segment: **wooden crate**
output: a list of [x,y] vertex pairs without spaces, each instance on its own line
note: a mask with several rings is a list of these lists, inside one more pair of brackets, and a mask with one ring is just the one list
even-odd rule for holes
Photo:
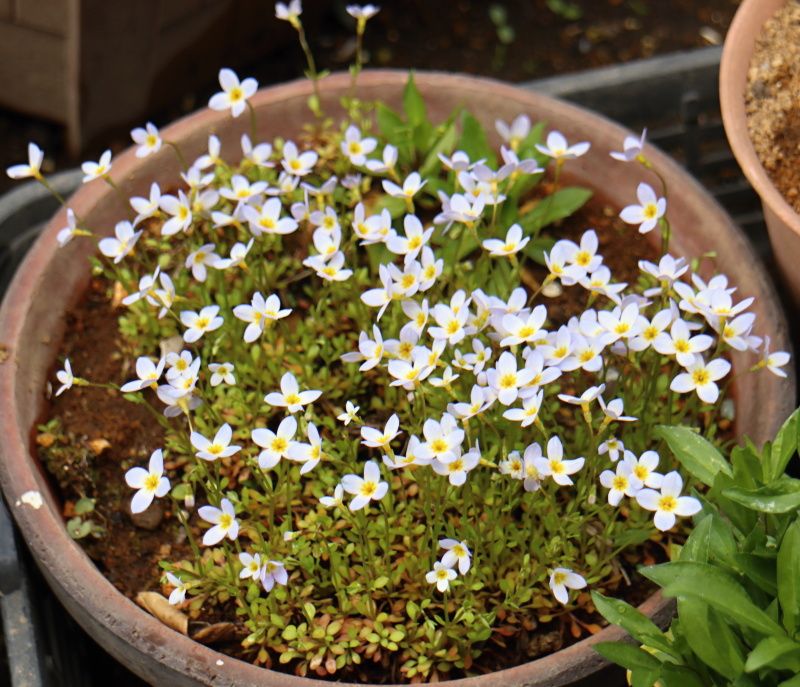
[[77,155],[86,143],[115,128],[143,123],[149,112],[173,103],[182,95],[208,83],[220,66],[240,66],[286,46],[292,39],[291,27],[275,19],[271,3],[266,0],[0,0],[0,106],[66,125],[68,152]]

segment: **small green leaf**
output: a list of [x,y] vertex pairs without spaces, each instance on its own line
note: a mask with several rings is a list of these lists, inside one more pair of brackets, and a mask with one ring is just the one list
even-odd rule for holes
[[771,481],[779,478],[784,472],[789,462],[798,450],[798,439],[800,439],[800,408],[797,408],[784,423],[774,440],[771,450],[764,460],[764,471],[766,481]]
[[786,531],[781,542],[777,560],[777,576],[778,598],[782,612],[783,624],[788,632],[795,633],[800,627],[800,520],[795,520]]
[[570,216],[579,209],[592,197],[593,193],[590,189],[578,187],[565,187],[540,200],[534,208],[520,217],[520,223],[527,233],[536,233],[545,226]]
[[95,507],[95,499],[85,497],[80,499],[75,503],[74,510],[77,515],[84,515],[93,511]]
[[[800,672],[800,644],[786,637],[773,636],[765,638],[758,643],[748,656],[745,666],[746,672],[753,672],[765,668],[775,668],[779,661],[785,669],[792,669]],[[789,668],[790,664],[794,664],[795,668]]]
[[192,488],[190,484],[182,482],[173,487],[171,493],[172,497],[177,500],[184,500],[188,496],[192,494]]
[[606,597],[598,592],[592,592],[592,599],[598,611],[608,622],[619,626],[640,643],[660,650],[672,654],[673,652],[671,644],[662,631],[646,616],[629,604],[621,600]]
[[729,499],[752,510],[765,513],[777,514],[786,513],[800,508],[800,480],[785,475],[767,485],[754,489],[745,489],[737,487],[728,488],[723,491],[723,495]]
[[705,485],[711,487],[718,473],[722,473],[728,476],[732,476],[731,466],[714,446],[704,438],[688,427],[659,425],[655,429],[656,435],[665,440],[675,457],[688,472]]
[[643,575],[663,587],[664,596],[697,598],[741,625],[749,627],[765,634],[783,634],[782,628],[763,610],[754,603],[741,585],[733,576],[719,568],[709,564],[679,561],[641,568]]

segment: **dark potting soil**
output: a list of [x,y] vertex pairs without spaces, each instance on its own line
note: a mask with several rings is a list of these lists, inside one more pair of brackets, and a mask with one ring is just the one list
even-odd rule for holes
[[[163,430],[144,405],[131,404],[114,391],[93,387],[76,387],[52,400],[46,420],[50,424],[36,435],[40,456],[53,477],[56,492],[62,499],[64,520],[74,517],[77,500],[87,497],[97,500],[94,512],[85,517],[104,529],[79,540],[104,575],[124,594],[133,600],[141,590],[161,591],[159,561],[192,557],[185,534],[166,500],[157,500],[143,515],[132,517],[128,509],[132,491],[125,485],[124,472],[133,465],[144,463],[152,451],[162,445]],[[82,302],[67,316],[67,333],[60,351],[85,378],[122,383],[134,377],[131,367],[134,354],[122,350],[116,322],[122,311],[108,296],[114,292],[109,282],[94,278]],[[538,626],[534,618],[520,624],[518,616],[505,623],[501,611],[494,635],[487,641],[483,655],[471,666],[471,673],[489,672],[517,665],[554,651],[600,629],[606,623],[595,613],[579,610]],[[658,260],[658,253],[645,238],[619,220],[614,209],[593,200],[550,233],[577,241],[589,226],[598,232],[600,249],[616,281],[635,282],[639,277],[638,259]],[[655,590],[654,586],[635,572],[638,564],[665,561],[668,542],[648,541],[642,548],[619,557],[616,595],[638,605]],[[190,614],[194,626],[224,628],[221,641],[207,641],[220,650],[248,661],[254,657],[238,644],[247,633],[230,603],[204,607]],[[571,287],[555,298],[545,299],[552,322],[559,323],[586,309],[586,292]],[[337,673],[335,678],[379,683],[390,681],[393,671],[365,660],[363,665]],[[532,277],[540,282],[546,274],[542,267],[531,265]],[[280,665],[276,655],[271,662],[274,669],[293,672],[293,664]],[[586,591],[579,600],[582,606],[592,608]],[[182,464],[166,462],[166,471],[179,470]],[[192,519],[197,538],[202,536],[201,527]],[[460,677],[455,671],[447,677]]]
[[794,209],[800,213],[800,1],[790,0],[766,23],[757,43],[751,60],[746,93],[746,109],[749,133],[758,156],[774,185]]

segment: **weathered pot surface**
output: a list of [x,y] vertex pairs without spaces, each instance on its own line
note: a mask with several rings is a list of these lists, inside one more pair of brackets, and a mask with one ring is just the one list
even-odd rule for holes
[[787,0],[744,0],[737,11],[726,38],[721,60],[719,86],[721,112],[726,133],[733,152],[744,174],[760,196],[774,254],[784,283],[788,286],[793,303],[800,306],[800,271],[797,266],[800,259],[800,216],[777,189],[759,160],[748,131],[745,101],[748,73],[756,42],[765,23],[785,4]]
[[[0,342],[9,355],[0,366],[0,481],[24,537],[54,591],[73,616],[107,651],[150,683],[180,687],[203,685],[247,687],[268,684],[283,687],[309,687],[328,683],[267,671],[217,652],[171,630],[119,593],[102,575],[76,542],[70,539],[45,475],[32,457],[31,432],[45,405],[44,392],[63,333],[65,311],[79,299],[90,276],[86,259],[94,245],[90,242],[74,241],[65,248],[57,248],[56,233],[67,223],[62,210],[50,223],[20,269],[0,311]],[[522,112],[560,129],[570,141],[589,140],[594,145],[589,154],[566,166],[570,182],[597,188],[600,197],[619,209],[633,200],[637,183],[646,175],[640,167],[611,160],[608,153],[619,148],[627,131],[605,119],[551,98],[489,80],[435,73],[420,73],[416,78],[434,122],[443,120],[456,105],[465,105],[493,133],[495,118],[509,120]],[[718,253],[717,268],[731,276],[741,295],[753,295],[761,333],[770,334],[775,348],[788,350],[787,326],[770,282],[744,236],[699,185],[662,153],[649,147],[646,154],[669,182],[671,223],[674,228],[673,254],[695,256],[712,249]],[[570,684],[606,665],[590,646],[596,642],[622,638],[621,630],[610,628],[551,655],[498,673],[450,682],[456,687],[487,687],[491,685],[538,687]],[[746,375],[737,390],[737,430],[761,442],[771,435],[794,406],[794,372],[785,381],[768,374]],[[296,82],[260,91],[251,101],[259,114],[259,139],[296,135],[309,117],[305,103],[311,89],[307,82]],[[203,110],[163,130],[164,139],[178,143],[189,160],[204,152],[211,131],[220,136],[223,153],[239,151],[239,136],[248,129],[247,116],[234,120],[226,114]],[[172,151],[165,147],[157,154],[140,161],[131,149],[115,159],[112,177],[127,195],[145,195],[150,183],[173,184],[180,169]],[[88,226],[110,234],[116,221],[130,212],[115,192],[98,181],[79,189],[69,204]],[[399,109],[406,73],[368,70],[359,78],[360,95],[366,99],[380,99]],[[340,114],[338,100],[348,86],[348,74],[326,77],[321,86],[326,112]],[[671,605],[656,594],[643,604],[640,610],[665,623]],[[45,503],[37,509],[19,500],[28,490],[41,492]],[[741,371],[754,362],[750,356],[734,353],[734,366]]]

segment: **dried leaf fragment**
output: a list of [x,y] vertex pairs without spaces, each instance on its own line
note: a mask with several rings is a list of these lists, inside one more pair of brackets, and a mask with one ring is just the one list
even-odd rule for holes
[[136,600],[142,607],[167,626],[183,634],[188,636],[188,627],[189,619],[185,614],[173,607],[165,597],[159,593],[150,591],[142,591],[137,594]]

